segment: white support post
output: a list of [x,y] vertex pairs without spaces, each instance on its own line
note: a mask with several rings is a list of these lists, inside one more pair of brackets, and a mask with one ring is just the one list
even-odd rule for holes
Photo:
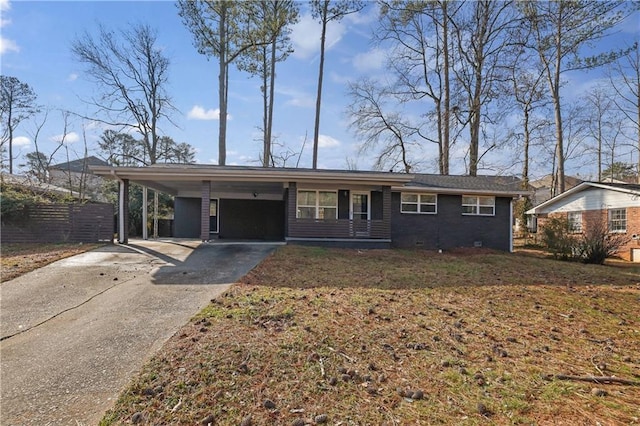
[[144,185],[142,194],[143,198],[142,203],[142,234],[143,240],[148,240],[148,225],[147,227],[148,221],[148,188]]
[[125,192],[125,184],[121,179],[119,182],[119,196],[118,201],[119,199],[118,230],[118,242],[122,244],[125,243],[125,213],[126,215],[125,208],[125,204],[124,200]]

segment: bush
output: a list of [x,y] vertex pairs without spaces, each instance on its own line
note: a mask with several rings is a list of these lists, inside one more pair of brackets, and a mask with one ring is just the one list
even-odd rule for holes
[[595,222],[589,222],[585,228],[583,234],[569,234],[568,220],[564,217],[550,217],[542,228],[542,241],[544,245],[552,254],[555,259],[568,260],[579,260],[584,263],[591,264],[603,264],[606,258],[613,256],[618,252],[619,248],[627,242],[628,238],[625,234],[617,234],[609,232],[607,223],[603,221]]
[[58,195],[50,193],[40,193],[21,185],[12,184],[2,181],[0,183],[0,206],[2,223],[8,223],[19,224],[28,221],[29,217],[29,210],[40,204],[60,202],[67,202],[71,200],[63,195]]
[[541,230],[542,232],[542,243],[552,254],[555,259],[569,260],[573,258],[575,253],[576,241],[577,243],[575,236],[569,234],[568,222],[565,217],[550,217],[544,224]]
[[621,246],[627,242],[628,237],[624,234],[617,234],[608,232],[608,225],[602,221],[594,223],[590,223],[584,233],[576,250],[579,258],[582,262],[590,264],[603,264],[606,259],[616,254]]

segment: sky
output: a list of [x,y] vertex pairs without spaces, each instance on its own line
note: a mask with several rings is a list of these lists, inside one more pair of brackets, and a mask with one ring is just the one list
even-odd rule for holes
[[[99,24],[114,30],[126,29],[129,24],[146,23],[158,31],[158,44],[171,62],[168,90],[178,111],[172,116],[176,126],[164,123],[161,132],[179,142],[187,142],[196,149],[196,163],[217,164],[218,150],[218,61],[198,53],[193,45],[193,37],[180,19],[174,1],[18,1],[0,0],[0,68],[3,75],[13,76],[30,85],[38,96],[38,103],[51,110],[37,140],[39,149],[49,155],[65,130],[60,110],[69,110],[84,116],[92,111],[85,102],[96,89],[86,74],[84,65],[75,60],[71,52],[71,43],[86,31],[92,34]],[[362,11],[330,24],[328,29],[321,117],[318,167],[325,169],[345,169],[354,166],[362,170],[372,169],[372,157],[358,155],[359,142],[349,128],[345,110],[350,100],[347,95],[348,83],[369,76],[379,76],[385,73],[384,51],[371,43],[377,22],[377,9],[371,1]],[[305,2],[301,4],[301,15],[291,34],[294,52],[286,61],[278,64],[276,86],[273,132],[277,142],[295,152],[302,152],[298,166],[311,167],[319,55],[320,25],[311,17]],[[227,165],[258,165],[261,146],[262,98],[258,79],[237,71],[232,65],[229,86],[229,117],[227,135]],[[97,141],[105,128],[72,115],[66,133],[69,159],[82,157],[85,145],[91,154],[97,154]],[[22,123],[14,139],[14,150],[22,155],[35,150],[34,139],[36,121],[30,120]],[[616,47],[631,42],[640,36],[640,23],[636,14],[605,42]],[[569,97],[577,95],[603,76],[595,72],[570,76],[564,93]],[[463,152],[454,152],[452,173],[464,173]],[[427,154],[432,160],[424,163],[422,172],[435,172],[435,152]],[[68,151],[60,150],[53,163],[66,161]],[[588,174],[588,170],[576,163],[574,173]],[[295,157],[286,166],[297,166]],[[502,173],[499,169],[482,173]],[[22,158],[14,164],[25,163]]]

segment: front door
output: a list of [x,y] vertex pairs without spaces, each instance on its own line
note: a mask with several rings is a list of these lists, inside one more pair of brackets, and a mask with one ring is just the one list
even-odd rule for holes
[[353,232],[355,236],[369,236],[370,205],[369,198],[369,193],[365,192],[352,192],[351,197],[351,210],[350,208],[351,215],[350,219],[352,220],[353,226]]

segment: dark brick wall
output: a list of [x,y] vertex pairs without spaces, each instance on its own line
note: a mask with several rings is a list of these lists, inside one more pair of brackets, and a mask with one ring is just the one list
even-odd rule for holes
[[174,204],[174,228],[173,232],[175,237],[180,238],[200,238],[200,232],[201,198],[192,198],[176,197]]
[[400,214],[400,193],[395,191],[392,195],[391,210],[392,214],[391,227],[392,244],[394,247],[436,249],[450,249],[458,247],[474,247],[474,243],[478,241],[482,242],[482,247],[506,251],[510,250],[511,225],[509,221],[510,217],[510,198],[496,198],[495,216],[462,216],[461,195],[438,195],[437,214]]

